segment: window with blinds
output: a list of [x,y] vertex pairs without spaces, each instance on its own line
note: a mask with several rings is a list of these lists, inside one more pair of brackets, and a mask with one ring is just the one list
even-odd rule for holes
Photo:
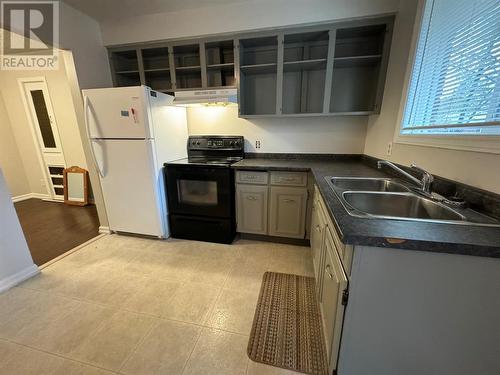
[[438,135],[500,135],[500,2],[496,0],[426,0],[422,21],[401,129],[401,134]]

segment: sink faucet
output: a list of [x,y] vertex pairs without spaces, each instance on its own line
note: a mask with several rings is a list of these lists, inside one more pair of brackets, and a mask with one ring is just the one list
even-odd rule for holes
[[435,178],[430,173],[419,167],[414,164],[411,164],[411,168],[416,170],[422,174],[422,179],[420,180],[408,173],[391,162],[386,160],[381,160],[377,162],[377,168],[381,169],[383,165],[390,167],[394,170],[403,175],[415,183],[420,187],[421,191],[427,194],[431,194],[431,184]]

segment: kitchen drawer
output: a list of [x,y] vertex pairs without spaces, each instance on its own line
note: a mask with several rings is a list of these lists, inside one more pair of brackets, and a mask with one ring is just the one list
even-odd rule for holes
[[307,172],[271,172],[271,185],[299,186],[303,187],[307,185]]
[[236,174],[236,182],[239,183],[252,184],[267,185],[268,183],[268,172],[256,171],[237,171]]

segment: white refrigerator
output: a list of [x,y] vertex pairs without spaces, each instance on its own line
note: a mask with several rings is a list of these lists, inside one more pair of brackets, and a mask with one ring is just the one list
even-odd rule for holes
[[153,90],[145,86],[96,89],[83,90],[86,129],[95,166],[99,175],[110,230],[116,232],[124,232],[165,238],[169,237],[167,202],[162,170],[163,163],[186,157],[187,128],[186,109],[172,105],[173,97]]

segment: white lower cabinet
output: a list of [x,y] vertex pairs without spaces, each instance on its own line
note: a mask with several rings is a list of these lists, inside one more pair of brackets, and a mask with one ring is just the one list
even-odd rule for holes
[[[322,272],[322,261],[323,263],[322,254],[322,248],[324,244],[324,237],[326,225],[326,222],[321,209],[317,200],[314,200],[312,210],[310,238],[311,251],[316,280],[319,280]],[[316,287],[317,295],[320,302],[321,300],[321,283],[317,282]]]
[[323,324],[328,357],[331,369],[336,369],[342,328],[344,311],[343,294],[347,287],[347,277],[343,269],[339,255],[329,228],[326,229],[324,248],[324,258],[322,278],[321,302],[320,303],[323,320]]
[[237,231],[239,232],[259,234],[267,234],[268,204],[268,187],[255,185],[237,184],[236,187],[237,214]]
[[237,231],[241,233],[260,234],[281,237],[304,239],[306,235],[306,228],[308,200],[307,173],[303,172],[265,171],[236,171],[236,178]]
[[338,357],[348,285],[348,279],[341,259],[344,255],[346,247],[342,244],[334,226],[330,219],[325,205],[317,188],[315,188],[311,226],[311,245],[318,297],[321,310],[330,373],[337,368]]
[[305,238],[305,227],[307,196],[307,189],[294,187],[280,187],[272,186],[270,189],[270,208],[269,235],[276,236],[294,238]]

